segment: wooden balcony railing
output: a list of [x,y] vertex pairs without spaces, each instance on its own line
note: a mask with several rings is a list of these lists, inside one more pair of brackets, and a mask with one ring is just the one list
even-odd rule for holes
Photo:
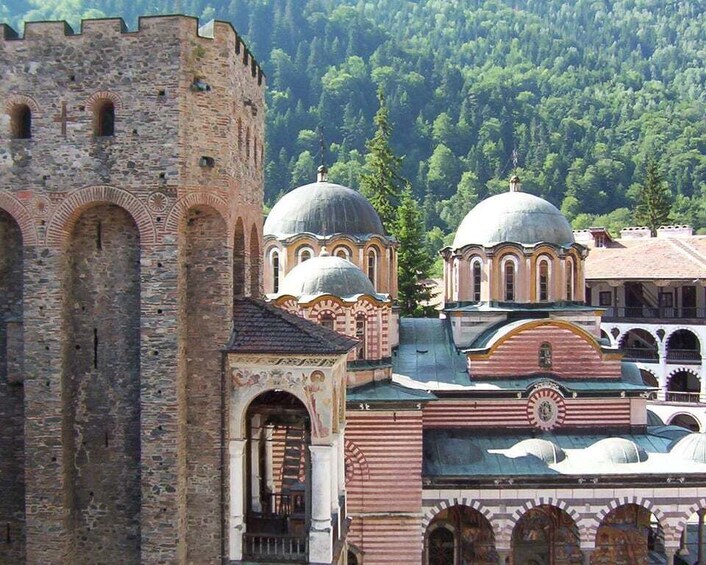
[[679,319],[687,319],[697,321],[697,323],[706,323],[706,308],[684,307],[656,307],[648,306],[626,307],[616,307],[612,306],[605,308],[604,319],[658,319],[662,320]]
[[691,403],[695,404],[699,403],[700,395],[698,392],[688,392],[666,391],[666,400],[670,402]]
[[700,351],[696,350],[684,349],[667,349],[667,362],[672,362],[674,361],[684,363],[701,363],[702,358],[701,357]]
[[622,348],[619,350],[623,353],[626,360],[631,360],[649,362],[659,362],[659,355],[657,349],[641,348]]
[[304,514],[305,510],[305,496],[303,492],[294,494],[273,493],[267,494],[262,498],[263,506],[263,514],[267,514],[286,517],[297,514]]
[[271,534],[258,534],[244,533],[243,538],[244,546],[243,550],[245,558],[256,562],[260,561],[281,563],[298,563],[305,562],[308,554],[308,536],[279,535]]

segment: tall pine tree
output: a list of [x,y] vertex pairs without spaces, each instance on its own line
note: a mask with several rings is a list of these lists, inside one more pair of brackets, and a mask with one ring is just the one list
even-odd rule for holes
[[421,207],[415,199],[412,191],[411,184],[407,183],[401,196],[396,218],[394,233],[400,245],[398,255],[398,300],[402,315],[409,316],[423,316],[433,314],[434,308],[426,304],[433,296],[432,290],[424,281],[429,277],[432,261],[425,248],[425,237],[423,217]]
[[370,202],[378,213],[387,232],[394,234],[395,224],[395,208],[399,200],[400,190],[403,180],[399,173],[401,158],[396,156],[390,147],[391,129],[389,118],[389,113],[382,90],[378,90],[379,108],[374,118],[376,130],[374,135],[366,144],[368,152],[365,158],[364,173],[361,177],[361,192]]
[[658,165],[654,160],[650,160],[647,165],[646,170],[645,179],[638,193],[636,207],[634,213],[634,220],[636,224],[649,227],[653,238],[657,235],[657,228],[667,223],[669,219],[671,208],[669,191],[660,174]]

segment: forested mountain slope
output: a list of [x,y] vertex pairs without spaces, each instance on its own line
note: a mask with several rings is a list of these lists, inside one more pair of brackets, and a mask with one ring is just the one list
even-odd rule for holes
[[392,114],[394,148],[405,157],[403,172],[424,204],[427,227],[449,233],[477,200],[506,188],[515,149],[524,189],[545,197],[562,208],[578,228],[594,223],[616,228],[630,222],[636,185],[642,181],[647,159],[656,159],[674,197],[672,219],[706,229],[706,0],[697,0],[369,0],[185,0],[157,8],[146,0],[10,0],[0,5],[0,17],[21,28],[20,20],[65,18],[75,25],[80,17],[121,15],[132,28],[138,15],[174,11],[233,21],[269,77],[266,196],[271,203],[279,193],[312,180],[320,158],[317,127],[322,124],[329,149],[326,156],[334,180],[356,187],[377,104],[376,90],[382,87]]

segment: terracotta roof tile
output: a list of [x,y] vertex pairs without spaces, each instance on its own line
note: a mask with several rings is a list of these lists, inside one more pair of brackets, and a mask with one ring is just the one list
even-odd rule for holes
[[609,248],[591,248],[585,264],[586,280],[611,279],[641,280],[646,279],[706,279],[706,236],[701,236],[674,238],[657,238],[626,240],[618,240]]
[[227,348],[229,352],[246,353],[311,354],[345,354],[359,344],[358,340],[332,331],[317,324],[259,300],[248,298],[236,298],[234,306],[233,331]]

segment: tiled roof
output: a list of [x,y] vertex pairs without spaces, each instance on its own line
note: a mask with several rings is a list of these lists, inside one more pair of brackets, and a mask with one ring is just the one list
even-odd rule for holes
[[609,248],[591,248],[585,263],[586,280],[609,279],[643,280],[648,279],[706,279],[706,236],[693,236],[691,237],[666,237],[618,240]]
[[234,304],[233,331],[227,348],[229,352],[246,353],[309,354],[345,354],[359,344],[358,340],[335,332],[262,301],[249,298],[236,298]]

